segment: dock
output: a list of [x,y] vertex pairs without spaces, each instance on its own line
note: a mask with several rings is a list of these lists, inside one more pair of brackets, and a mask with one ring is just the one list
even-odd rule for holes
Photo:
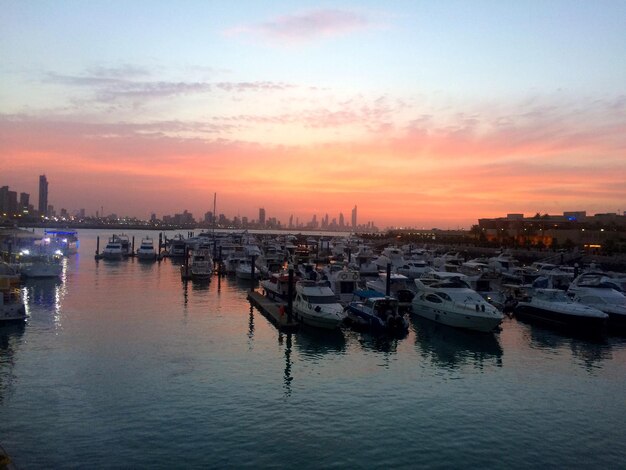
[[255,291],[250,291],[247,297],[250,303],[254,306],[270,320],[276,325],[279,330],[294,330],[299,327],[299,323],[293,316],[291,321],[289,321],[286,311],[287,306],[285,304],[277,302],[266,297],[260,293]]

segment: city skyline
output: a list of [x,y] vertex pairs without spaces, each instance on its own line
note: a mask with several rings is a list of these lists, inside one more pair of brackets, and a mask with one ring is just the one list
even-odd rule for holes
[[[259,207],[281,220],[344,212],[358,203],[359,219],[376,221],[377,225],[451,228],[472,226],[479,217],[494,217],[506,213],[557,213],[582,209],[596,213],[626,211],[626,107],[623,27],[626,16],[626,2],[606,1],[590,4],[556,0],[552,2],[435,2],[300,2],[297,6],[285,1],[229,3],[220,8],[198,1],[186,2],[183,8],[167,2],[133,2],[122,9],[111,3],[2,2],[4,15],[0,20],[1,66],[0,161],[3,184],[32,195],[31,204],[37,203],[37,175],[46,175],[51,184],[50,202],[56,207],[100,210],[148,219],[153,210],[170,215],[186,209],[198,216],[211,209],[213,194],[218,193],[218,212],[254,217]],[[142,17],[142,28],[135,28],[134,18]]]

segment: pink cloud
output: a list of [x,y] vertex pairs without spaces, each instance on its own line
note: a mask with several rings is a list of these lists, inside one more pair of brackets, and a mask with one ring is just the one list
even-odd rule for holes
[[280,16],[272,20],[264,22],[236,27],[226,31],[230,35],[241,35],[249,34],[264,37],[274,41],[292,41],[299,42],[310,41],[322,37],[338,36],[370,27],[373,23],[365,16],[356,12],[334,9],[321,9],[297,14]]

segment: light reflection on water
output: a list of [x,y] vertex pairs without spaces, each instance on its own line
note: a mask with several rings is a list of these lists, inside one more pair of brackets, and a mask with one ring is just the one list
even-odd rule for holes
[[[476,335],[413,317],[406,338],[388,338],[347,330],[330,333],[304,328],[295,333],[281,333],[245,299],[250,286],[228,277],[203,283],[181,282],[178,262],[147,263],[132,259],[118,262],[94,261],[96,231],[81,231],[81,254],[67,260],[62,281],[29,281],[22,288],[30,317],[26,325],[0,329],[0,443],[8,449],[21,468],[222,466],[355,467],[462,467],[618,466],[626,449],[623,391],[626,385],[626,348],[624,339],[614,338],[598,341],[575,338],[507,318],[499,335]],[[581,438],[588,435],[604,436],[601,440]]]

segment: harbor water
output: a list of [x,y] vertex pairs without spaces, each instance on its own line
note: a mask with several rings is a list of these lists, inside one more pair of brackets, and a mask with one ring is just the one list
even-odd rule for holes
[[[347,330],[335,333],[304,328],[294,333],[281,333],[245,299],[249,285],[227,277],[200,284],[182,282],[176,262],[106,261],[95,261],[96,235],[109,236],[101,230],[80,230],[80,253],[66,259],[62,281],[27,281],[23,287],[29,318],[25,325],[0,327],[0,442],[20,469],[55,468],[500,468],[625,468],[626,450],[626,338],[614,337],[596,339],[578,338],[507,318],[499,334],[472,334],[412,317],[408,336],[392,340]],[[132,232],[138,243],[146,232]]]

